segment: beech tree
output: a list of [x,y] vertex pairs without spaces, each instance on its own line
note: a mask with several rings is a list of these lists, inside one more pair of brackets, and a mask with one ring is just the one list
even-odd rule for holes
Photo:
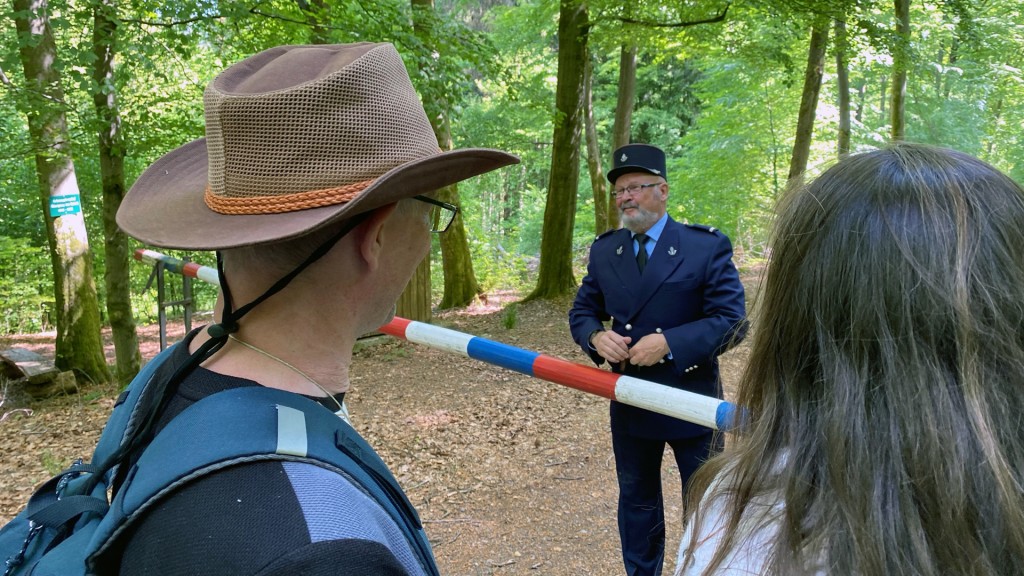
[[64,94],[57,66],[57,49],[50,25],[47,0],[13,0],[14,17],[28,97],[25,101],[25,111],[34,151],[39,197],[47,232],[53,276],[57,335],[55,346],[55,364],[62,369],[75,371],[78,377],[97,382],[109,380],[109,374],[104,357],[100,329],[99,304],[93,277],[93,263],[70,145],[64,108]]
[[[461,210],[446,232],[439,236],[443,264],[444,290],[439,309],[447,309],[469,305],[482,291],[475,276]],[[431,65],[434,61],[434,40],[436,15],[433,0],[411,0],[414,30],[417,37],[423,44],[423,49],[417,60],[420,73],[427,81],[438,81],[442,76]],[[441,150],[453,150],[453,144],[450,126],[448,93],[443,88],[430,91],[423,100],[426,112]],[[438,199],[456,205],[460,204],[457,184],[437,190]]]
[[829,19],[820,15],[815,18],[812,26],[800,106],[788,178],[792,180],[804,172],[807,166],[822,79],[824,73],[825,55],[827,46]]
[[572,241],[575,217],[580,155],[585,66],[587,57],[588,13],[586,1],[578,0],[560,0],[558,36],[558,67],[556,97],[556,115],[551,156],[551,165],[547,199],[545,206],[538,280],[536,287],[526,299],[551,298],[574,293],[577,288],[572,265]]
[[847,30],[844,12],[834,23],[835,35],[835,54],[837,87],[837,102],[839,115],[837,139],[837,153],[840,157],[850,152],[851,123],[851,106],[849,76],[849,68]]
[[114,72],[118,24],[115,0],[94,0],[93,52],[95,57],[93,72],[93,102],[97,117],[98,148],[103,202],[103,217],[105,264],[106,310],[112,333],[116,362],[116,377],[121,384],[130,381],[140,369],[141,357],[131,302],[130,268],[134,261],[127,236],[117,226],[116,213],[126,191],[124,166],[125,150]]
[[910,0],[894,0],[894,10],[896,18],[896,35],[895,44],[893,48],[892,85],[890,111],[891,137],[893,141],[899,141],[905,139],[905,103],[907,83],[907,73],[910,61]]
[[593,195],[595,218],[594,232],[598,235],[613,227],[609,205],[614,205],[610,200],[610,187],[607,182],[602,161],[601,144],[594,118],[593,103],[593,58],[588,56],[585,70],[584,85],[584,130],[587,164]]

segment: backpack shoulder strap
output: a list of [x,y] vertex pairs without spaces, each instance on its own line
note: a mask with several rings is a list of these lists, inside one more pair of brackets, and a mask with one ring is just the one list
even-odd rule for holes
[[265,387],[242,387],[219,392],[202,399],[180,413],[158,434],[144,451],[112,503],[110,512],[97,530],[91,547],[98,554],[151,505],[180,485],[227,466],[260,460],[284,460],[310,462],[341,473],[360,486],[391,516],[403,532],[428,574],[439,574],[418,515],[386,465],[353,428],[321,405],[297,394]]
[[152,382],[158,368],[172,355],[173,351],[179,344],[175,343],[161,352],[146,364],[118,397],[113,410],[105,425],[100,438],[94,451],[92,462],[97,463],[103,462],[110,454],[114,453],[123,442],[131,424],[138,415],[136,411],[139,406],[139,401]]

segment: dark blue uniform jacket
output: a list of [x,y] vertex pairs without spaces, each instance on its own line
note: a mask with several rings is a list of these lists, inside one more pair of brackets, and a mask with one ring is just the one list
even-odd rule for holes
[[[661,331],[666,338],[672,355],[661,363],[645,368],[626,363],[624,374],[706,395],[721,397],[717,356],[742,338],[746,328],[744,291],[732,259],[732,244],[724,234],[706,226],[681,224],[669,218],[651,254],[642,277],[636,264],[631,233],[624,228],[600,235],[591,247],[587,274],[579,289],[569,316],[572,337],[598,366],[606,361],[588,345],[588,336],[610,319],[610,329],[637,342],[645,335]],[[657,439],[685,438],[707,433],[707,428],[613,401],[611,409],[611,427],[636,436]],[[617,362],[611,370],[622,373]]]

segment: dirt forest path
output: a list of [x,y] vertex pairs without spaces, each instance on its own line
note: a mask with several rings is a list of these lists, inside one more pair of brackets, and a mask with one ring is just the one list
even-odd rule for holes
[[[617,492],[608,425],[608,403],[604,399],[456,355],[382,336],[358,347],[352,369],[352,390],[347,397],[355,426],[388,463],[420,513],[443,574],[451,576],[506,575],[613,575],[622,573],[615,516]],[[88,458],[117,392],[109,386],[91,388],[76,396],[31,403],[7,390],[0,413],[6,417],[0,424],[0,522],[5,522],[22,507],[33,487],[78,457]],[[499,308],[471,308],[435,316],[436,324],[503,343],[586,364],[591,363],[569,339],[566,314],[570,301],[519,304],[516,327],[505,329]],[[668,456],[664,468],[667,534],[666,573],[671,574],[680,533],[679,476]],[[722,357],[723,377],[728,391],[741,370],[747,347],[741,346]],[[52,354],[52,334],[0,340],[0,347],[24,346]],[[157,352],[156,329],[148,326],[143,354],[147,359]],[[170,332],[169,341],[181,338],[180,326]]]

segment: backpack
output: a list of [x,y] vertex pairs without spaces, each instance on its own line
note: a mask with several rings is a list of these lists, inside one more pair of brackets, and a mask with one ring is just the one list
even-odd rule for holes
[[226,466],[256,459],[299,461],[314,464],[337,472],[359,487],[395,520],[427,575],[439,575],[427,538],[416,512],[382,460],[349,424],[316,402],[293,393],[259,386],[229,389],[203,398],[177,415],[145,448],[110,503],[106,496],[115,471],[96,467],[117,450],[139,418],[139,399],[154,378],[155,369],[171,354],[172,346],[150,361],[120,396],[96,446],[90,464],[79,460],[36,490],[23,511],[0,530],[0,559],[5,559],[4,576],[77,576],[91,573],[89,558],[107,547],[127,526],[129,521],[176,487]]

